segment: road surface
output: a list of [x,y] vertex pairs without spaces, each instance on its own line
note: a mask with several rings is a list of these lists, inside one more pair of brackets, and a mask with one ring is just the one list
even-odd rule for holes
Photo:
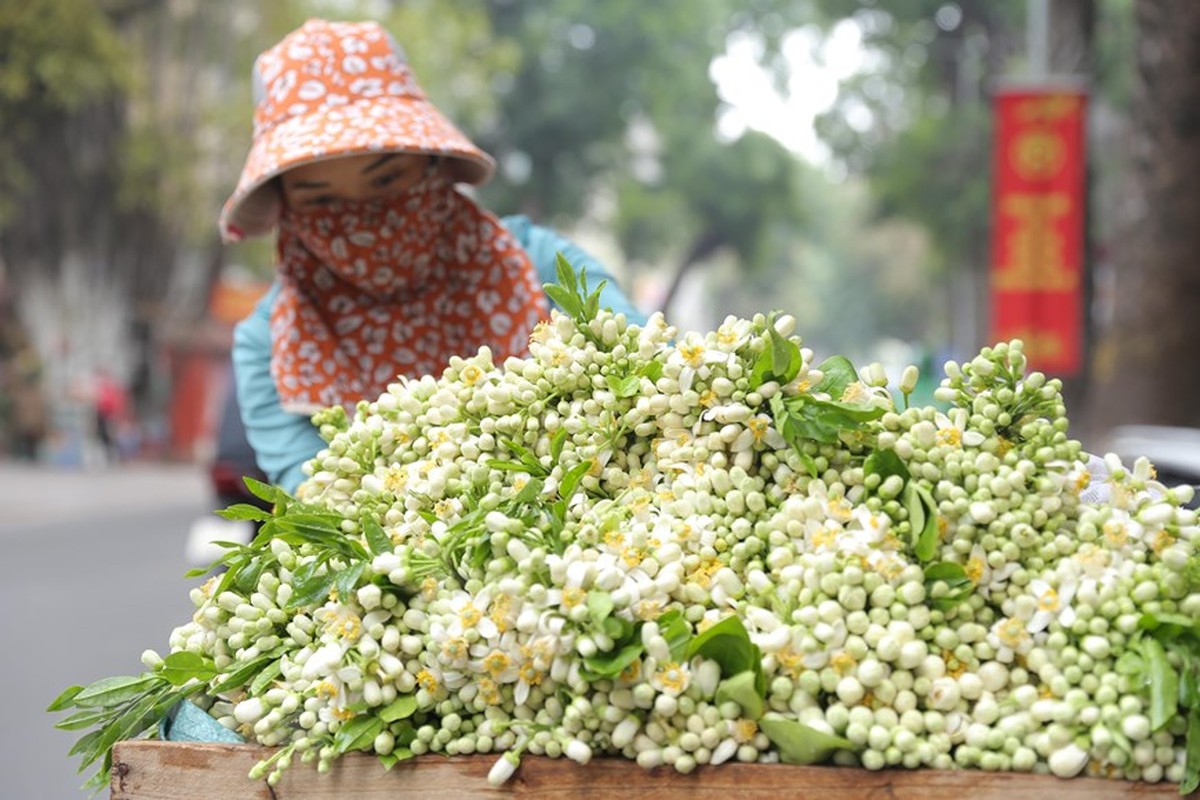
[[140,654],[149,647],[165,654],[170,630],[188,620],[192,610],[187,591],[196,582],[182,577],[189,568],[184,555],[189,528],[195,520],[210,513],[214,505],[200,467],[155,464],[87,471],[41,468],[0,462],[0,684],[3,700],[0,716],[0,770],[3,798],[30,800],[88,797],[79,788],[86,776],[77,775],[78,761],[66,755],[79,733],[55,730],[53,723],[64,715],[45,713],[45,708],[62,689],[112,675],[141,673]]

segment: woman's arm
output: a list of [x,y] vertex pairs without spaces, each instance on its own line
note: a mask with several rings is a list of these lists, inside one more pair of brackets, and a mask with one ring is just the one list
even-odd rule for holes
[[258,303],[252,313],[235,327],[232,355],[239,409],[250,445],[255,451],[257,462],[270,481],[293,493],[306,476],[301,469],[303,465],[326,445],[307,415],[288,412],[283,409],[270,371],[271,343],[269,318],[279,287],[277,282]]
[[579,246],[550,229],[535,225],[524,215],[503,217],[501,221],[528,253],[542,283],[555,283],[557,273],[557,255],[560,251],[577,272],[581,269],[586,269],[589,287],[594,288],[602,281],[608,281],[600,295],[600,306],[625,315],[626,319],[640,325],[645,323],[647,317],[629,301],[610,274],[601,264]]

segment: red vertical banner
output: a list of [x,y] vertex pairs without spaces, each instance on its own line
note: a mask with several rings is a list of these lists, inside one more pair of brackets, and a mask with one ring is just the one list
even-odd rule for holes
[[1000,90],[995,97],[996,127],[991,256],[989,278],[991,307],[990,336],[992,342],[1022,338],[1031,368],[1056,375],[1073,376],[1081,366],[1086,196],[1084,134],[1086,95],[1079,90],[1055,88],[1032,89]]

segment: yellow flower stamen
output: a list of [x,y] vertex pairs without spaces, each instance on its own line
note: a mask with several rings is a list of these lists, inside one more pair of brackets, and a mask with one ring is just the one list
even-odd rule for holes
[[1038,598],[1038,609],[1044,611],[1057,611],[1060,605],[1058,592],[1053,588],[1047,588]]
[[968,578],[978,587],[982,579],[986,564],[983,558],[979,557],[973,557],[968,560],[964,570]]
[[960,447],[962,439],[961,431],[955,427],[948,427],[937,430],[936,439],[938,443],[945,446],[956,447]]
[[844,651],[839,651],[830,658],[830,666],[840,674],[844,676],[854,671],[857,665],[856,660],[848,653]]
[[507,653],[498,650],[494,650],[483,659],[482,666],[494,679],[509,669],[512,663],[512,659]]
[[510,609],[511,611],[512,598],[508,595],[500,594],[493,602],[490,610],[488,614],[489,618],[501,633],[507,631],[511,626],[509,619]]
[[686,673],[678,663],[674,662],[666,662],[660,668],[655,676],[659,683],[668,691],[675,693],[682,692],[686,687],[688,681]]
[[431,672],[427,669],[422,669],[417,674],[416,679],[418,686],[425,691],[432,693],[437,691],[440,685],[438,678]]
[[469,604],[459,613],[459,618],[461,623],[464,628],[474,628],[483,617],[483,612],[473,605]]
[[481,368],[474,364],[467,364],[459,375],[462,382],[469,386],[474,386],[482,379],[485,373]]
[[740,743],[744,743],[750,741],[758,732],[758,727],[756,722],[742,717],[733,723],[731,732],[734,740]]
[[563,607],[569,610],[583,602],[586,598],[586,591],[580,588],[574,587],[569,587],[562,590],[562,601]]
[[767,420],[758,417],[748,420],[747,426],[751,433],[753,440],[756,445],[762,444],[766,437],[768,432],[769,424]]
[[408,480],[408,472],[403,466],[396,466],[391,468],[385,473],[383,481],[385,489],[395,495],[400,495],[404,493]]
[[866,386],[860,381],[856,381],[847,385],[840,398],[840,402],[846,403],[859,404],[866,403],[870,396]]
[[676,348],[682,359],[689,367],[698,368],[703,364],[704,349],[702,345],[683,344]]

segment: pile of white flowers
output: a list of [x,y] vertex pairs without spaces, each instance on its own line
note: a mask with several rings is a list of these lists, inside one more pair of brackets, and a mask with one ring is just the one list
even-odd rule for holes
[[[1093,478],[1079,443],[1069,439],[1059,383],[1026,371],[1020,343],[999,344],[965,364],[948,363],[936,407],[908,407],[917,372],[909,367],[894,395],[879,364],[860,371],[836,356],[817,365],[786,318],[727,319],[714,333],[680,335],[657,314],[642,328],[600,309],[569,275],[555,297],[566,310],[534,331],[529,357],[494,364],[488,352],[452,361],[442,377],[398,382],[349,418],[339,408],[319,415],[327,442],[295,498],[258,486],[277,506],[253,544],[229,550],[223,572],[192,592],[196,615],[170,636],[171,656],[145,655],[150,674],[165,674],[226,728],[277,750],[252,773],[274,781],[295,757],[324,769],[342,752],[373,751],[387,766],[415,754],[499,753],[490,781],[502,784],[527,752],[586,763],[593,755],[615,755],[684,772],[728,761],[983,769],[1180,782],[1193,789],[1200,766],[1197,635],[1200,585],[1191,489],[1162,486],[1145,459],[1130,467],[1105,458],[1104,503],[1080,500]],[[229,515],[255,518],[247,506]]]

